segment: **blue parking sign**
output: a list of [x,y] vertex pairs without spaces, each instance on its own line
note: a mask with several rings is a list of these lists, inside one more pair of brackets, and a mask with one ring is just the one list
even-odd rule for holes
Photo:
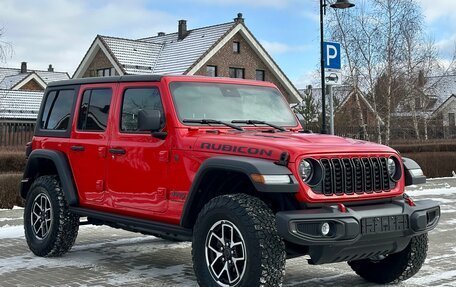
[[339,43],[331,42],[324,42],[323,44],[324,64],[324,68],[327,69],[341,69],[341,52],[340,45]]

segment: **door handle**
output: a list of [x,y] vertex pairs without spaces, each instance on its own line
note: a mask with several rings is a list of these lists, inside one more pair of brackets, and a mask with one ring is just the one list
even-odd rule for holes
[[109,151],[111,154],[118,155],[122,155],[126,154],[126,150],[122,148],[110,148]]
[[81,152],[85,150],[84,146],[78,145],[73,145],[75,146],[71,146],[71,150],[74,151],[76,151]]

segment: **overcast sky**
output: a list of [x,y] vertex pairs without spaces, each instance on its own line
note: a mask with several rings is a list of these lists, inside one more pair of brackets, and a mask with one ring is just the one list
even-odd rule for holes
[[[232,21],[238,12],[242,12],[247,25],[294,83],[300,88],[310,83],[309,75],[316,70],[319,63],[319,0],[169,0],[165,1],[125,0],[98,1],[92,0],[0,0],[0,28],[3,27],[3,36],[0,40],[12,43],[13,55],[0,65],[10,67],[19,67],[21,61],[26,61],[30,69],[46,69],[49,64],[53,65],[57,71],[67,71],[71,76],[97,34],[131,38],[137,38],[155,35],[158,31],[173,32],[177,31],[177,20],[182,19],[188,20],[188,29]],[[443,57],[453,51],[456,38],[456,0],[420,0],[425,15],[429,35],[433,37]],[[356,4],[357,0],[351,0]]]

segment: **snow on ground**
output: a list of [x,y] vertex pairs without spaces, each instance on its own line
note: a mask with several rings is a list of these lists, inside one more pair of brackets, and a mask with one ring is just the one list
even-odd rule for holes
[[[76,244],[71,251],[61,258],[43,258],[33,255],[26,245],[22,223],[23,209],[0,210],[0,286],[7,286],[177,286],[197,286],[192,267],[191,254],[191,243],[181,243],[165,241],[159,238],[124,231],[103,226],[81,226]],[[432,199],[440,202],[442,210],[441,222],[435,231],[430,233],[430,246],[426,263],[416,276],[398,285],[402,287],[431,286],[456,286],[456,245],[454,239],[456,219],[456,178],[430,179],[426,185],[409,187],[407,193],[416,200]],[[330,286],[339,287],[372,286],[354,274],[346,263],[341,263],[313,266],[307,264],[305,256],[288,260],[284,286],[305,287]]]

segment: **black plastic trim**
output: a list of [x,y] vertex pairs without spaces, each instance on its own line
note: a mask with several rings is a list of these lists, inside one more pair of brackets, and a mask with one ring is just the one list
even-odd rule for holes
[[126,75],[122,76],[102,77],[81,78],[79,79],[74,79],[59,81],[52,82],[48,84],[48,87],[66,86],[71,85],[97,84],[98,83],[109,83],[132,82],[160,82],[163,76],[159,75]]
[[[185,203],[181,220],[181,226],[189,226],[191,221],[191,213],[195,212],[193,206],[195,201],[197,201],[201,192],[200,191],[199,187],[208,172],[215,170],[233,171],[245,174],[251,181],[256,190],[260,192],[271,193],[297,193],[300,185],[290,170],[284,166],[275,164],[274,162],[267,160],[254,158],[235,156],[217,156],[208,159],[202,163],[194,179]],[[250,176],[251,174],[274,175],[289,175],[292,183],[288,184],[260,184],[253,181]]]
[[[416,206],[410,206],[402,199],[395,199],[391,203],[366,205],[347,208],[347,212],[341,212],[335,207],[330,207],[302,210],[278,212],[276,216],[276,222],[279,234],[287,242],[306,247],[311,258],[309,262],[313,264],[321,264],[367,258],[377,255],[384,255],[401,251],[406,247],[411,237],[428,232],[436,227],[440,218],[440,208],[437,202],[429,200],[415,201]],[[326,222],[336,227],[331,236],[310,236],[302,233],[298,228],[298,224],[317,224]],[[396,218],[404,218],[400,226]],[[368,220],[369,225],[363,225],[362,220]]]
[[20,195],[25,199],[33,178],[40,173],[40,167],[38,163],[38,159],[45,159],[49,160],[53,162],[57,171],[65,197],[70,205],[78,205],[78,196],[75,183],[73,177],[68,160],[64,153],[59,151],[42,149],[38,149],[33,151],[32,151],[27,161],[27,164],[24,173],[20,188]]
[[70,211],[81,216],[102,221],[117,227],[138,232],[145,232],[145,233],[159,236],[163,235],[168,237],[171,235],[180,240],[187,241],[192,241],[192,229],[184,228],[180,226],[158,222],[155,221],[127,216],[85,208],[77,207],[70,207]]
[[403,157],[402,159],[404,168],[405,182],[405,186],[407,186],[426,183],[426,176],[424,175],[419,176],[415,176],[409,171],[412,170],[417,170],[422,168],[413,160],[412,159]]
[[[390,203],[348,207],[346,213],[340,212],[336,206],[330,206],[312,209],[278,212],[276,215],[277,226],[279,234],[286,240],[296,244],[305,245],[321,245],[325,244],[340,245],[350,245],[360,240],[364,237],[361,233],[360,223],[363,218],[367,218],[402,215],[407,215],[410,219],[410,224],[411,228],[399,232],[375,234],[375,238],[399,237],[417,235],[432,230],[437,225],[438,219],[432,225],[423,227],[422,223],[413,221],[425,217],[426,211],[433,211],[437,209],[440,217],[440,208],[437,202],[430,200],[415,201],[416,206],[410,206],[402,199],[396,199]],[[333,238],[314,239],[298,234],[294,226],[300,222],[307,222],[309,221],[320,222],[335,221],[340,222],[351,229],[344,229],[343,234],[338,234]],[[358,226],[353,226],[354,219]],[[421,228],[413,228],[418,225]],[[358,231],[354,234],[354,230]]]

